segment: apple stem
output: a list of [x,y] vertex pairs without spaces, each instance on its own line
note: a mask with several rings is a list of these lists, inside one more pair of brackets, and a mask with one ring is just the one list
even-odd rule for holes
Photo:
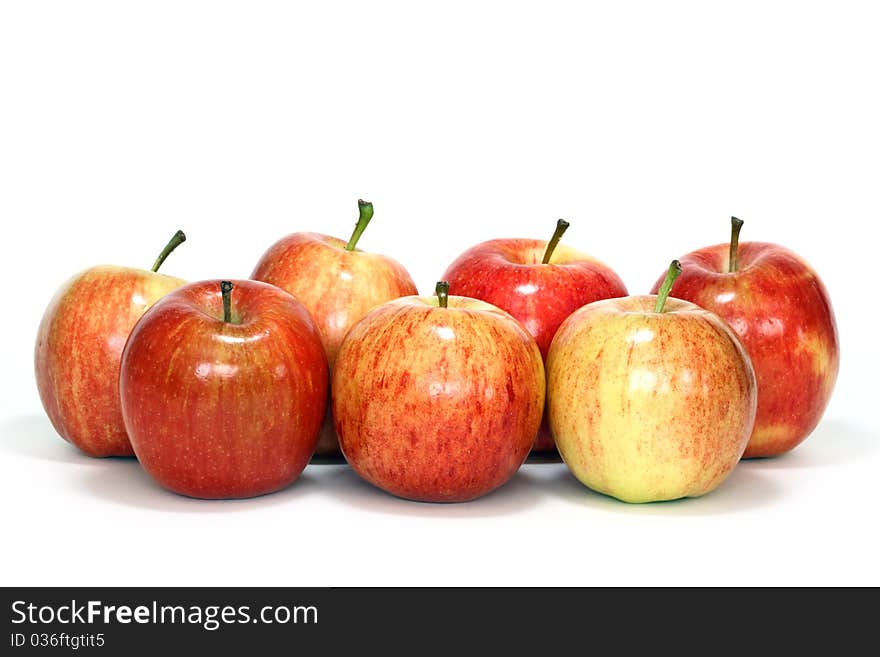
[[229,281],[221,281],[220,285],[223,303],[223,319],[224,323],[229,323],[232,321],[231,312],[231,294],[233,287],[233,283]]
[[435,288],[436,295],[438,298],[438,307],[443,308],[447,308],[448,304],[449,283],[446,281],[438,281]]
[[550,240],[547,244],[542,260],[542,264],[548,264],[552,255],[562,236],[569,226],[570,224],[565,220],[560,218],[557,222],[555,230]]
[[348,242],[344,248],[348,251],[353,251],[355,248],[360,238],[373,216],[373,206],[371,202],[367,202],[359,199],[358,201],[359,217],[354,230]]
[[153,272],[157,272],[167,257],[182,243],[186,240],[186,236],[182,230],[178,230],[164,248],[155,261],[151,271]]
[[731,218],[731,237],[729,251],[729,273],[733,273],[737,271],[738,265],[738,255],[739,235],[744,222],[733,215]]
[[674,282],[682,272],[682,266],[678,260],[673,260],[670,265],[665,278],[659,290],[653,312],[660,313],[664,312],[664,308]]

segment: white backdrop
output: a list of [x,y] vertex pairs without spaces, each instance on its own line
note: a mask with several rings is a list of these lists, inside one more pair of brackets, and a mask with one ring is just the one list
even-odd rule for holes
[[[880,170],[880,89],[878,82],[880,12],[868,2],[445,2],[430,10],[421,3],[323,2],[308,10],[284,2],[7,2],[0,5],[0,217],[3,227],[3,376],[0,380],[0,480],[5,538],[0,546],[0,581],[5,584],[252,584],[257,585],[466,584],[880,584],[876,473],[880,465],[876,416],[875,258]],[[285,233],[311,229],[347,238],[355,222],[357,197],[373,200],[377,215],[358,246],[394,256],[408,268],[424,294],[458,253],[484,238],[549,236],[558,216],[572,221],[564,240],[614,266],[633,293],[645,293],[673,256],[726,239],[731,213],[746,220],[742,239],[781,242],[807,258],[823,276],[836,309],[843,349],[838,388],[821,426],[803,446],[781,459],[743,463],[720,489],[702,499],[632,507],[592,493],[571,479],[562,465],[528,465],[500,491],[469,505],[439,506],[404,502],[364,485],[344,466],[310,466],[299,481],[281,493],[250,501],[202,503],[157,489],[133,460],[89,460],[57,437],[42,412],[32,374],[32,348],[40,315],[56,287],[72,273],[100,262],[148,267],[175,228],[184,228],[190,240],[169,258],[162,271],[188,278],[247,277],[263,250]]]

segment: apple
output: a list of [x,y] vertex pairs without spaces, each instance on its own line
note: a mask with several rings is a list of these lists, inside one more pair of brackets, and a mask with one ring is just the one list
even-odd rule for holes
[[[251,278],[278,286],[292,294],[305,305],[316,323],[332,371],[341,342],[350,328],[376,306],[391,299],[417,294],[416,286],[406,269],[394,259],[379,254],[367,253],[355,247],[374,214],[372,203],[358,200],[359,218],[349,241],[313,232],[297,232],[282,238],[265,252],[254,269]],[[320,455],[339,455],[339,446],[329,412],[324,424],[316,453]]]
[[718,486],[736,466],[747,444],[754,423],[757,400],[756,377],[746,351],[730,328],[717,316],[689,302],[666,297],[681,266],[674,260],[659,295],[630,297],[597,301],[577,310],[563,322],[551,344],[547,360],[549,421],[561,456],[576,478],[592,489],[627,502],[651,502],[704,495]]
[[49,419],[60,436],[87,454],[96,457],[134,455],[122,419],[118,389],[119,366],[123,347],[134,325],[147,309],[167,293],[185,284],[184,280],[158,273],[159,268],[170,253],[187,238],[182,231],[177,231],[156,260],[151,270],[105,265],[89,268],[70,278],[56,293],[44,312],[38,331],[35,348],[35,376],[40,398]]
[[[561,322],[577,309],[590,302],[602,299],[626,296],[627,290],[623,282],[613,270],[594,258],[565,245],[557,245],[569,223],[560,218],[550,242],[533,239],[495,239],[478,244],[461,254],[444,273],[443,278],[449,282],[451,293],[483,300],[504,310],[516,318],[535,339],[545,360],[552,339]],[[545,417],[533,448],[533,452],[555,452],[555,447]]]
[[542,416],[545,390],[544,372],[540,351],[531,336],[509,314],[480,300],[448,295],[448,283],[439,282],[436,297],[407,297],[379,305],[351,329],[341,346],[331,380],[333,414],[342,452],[354,470],[369,483],[400,497],[418,501],[461,502],[483,496],[508,481],[527,457]]
[[206,281],[189,284],[173,292],[152,307],[135,326],[123,352],[119,381],[123,418],[135,452],[144,469],[161,485],[183,495],[201,498],[240,498],[266,494],[288,485],[299,476],[314,451],[325,410],[328,385],[328,369],[319,334],[307,310],[294,297],[275,286],[249,281]]
[[756,373],[759,390],[757,416],[753,433],[744,454],[746,458],[775,456],[791,450],[807,438],[820,421],[831,396],[839,369],[839,343],[835,317],[827,291],[816,272],[801,257],[780,245],[757,242],[738,242],[742,221],[733,217],[730,243],[699,249],[680,258],[685,271],[672,288],[672,295],[700,305],[722,317],[739,337],[750,356]]

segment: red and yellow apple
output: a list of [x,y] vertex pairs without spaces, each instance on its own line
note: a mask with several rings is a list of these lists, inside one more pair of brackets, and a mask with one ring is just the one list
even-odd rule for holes
[[[359,200],[359,218],[351,238],[346,241],[318,233],[300,232],[286,236],[270,247],[262,256],[250,278],[278,286],[292,294],[303,303],[312,316],[319,331],[331,370],[343,338],[351,327],[377,305],[395,298],[417,294],[416,286],[406,269],[395,260],[387,256],[365,252],[355,247],[373,215],[373,204]],[[331,417],[327,415],[316,453],[323,455],[338,454],[339,448]]]
[[666,297],[678,268],[674,261],[659,296],[637,296],[598,301],[577,310],[563,322],[551,344],[547,361],[547,385],[549,420],[561,456],[577,479],[592,489],[627,502],[651,502],[704,495],[718,486],[733,470],[743,453],[754,423],[757,395],[755,376],[747,354],[734,333],[719,317],[689,302]]
[[[569,224],[560,218],[553,236],[549,242],[535,239],[497,239],[484,242],[465,251],[449,267],[442,277],[449,282],[451,293],[483,300],[508,312],[534,337],[545,360],[552,339],[561,322],[579,307],[596,300],[626,296],[627,290],[623,282],[613,270],[598,260],[575,249],[558,243]],[[555,448],[545,418],[533,448],[534,452],[553,452]]]
[[119,382],[123,418],[135,452],[144,469],[161,485],[180,494],[202,498],[243,498],[272,492],[290,484],[301,474],[313,452],[324,415],[328,386],[328,368],[318,332],[307,310],[293,296],[274,286],[254,281],[203,281],[178,288],[150,309],[135,326],[123,352]]
[[124,345],[134,325],[147,309],[166,294],[185,284],[184,280],[156,272],[170,252],[186,239],[183,231],[178,231],[159,256],[151,270],[105,265],[93,267],[76,274],[58,290],[46,309],[39,327],[35,348],[35,377],[43,407],[59,435],[87,454],[97,457],[134,455],[122,419],[118,388],[120,361]]
[[440,283],[437,297],[408,297],[386,303],[374,309],[352,328],[341,345],[332,378],[333,415],[342,450],[351,467],[368,482],[397,496],[417,501],[448,502],[468,501],[486,494],[509,480],[527,457],[541,418],[545,391],[544,371],[540,352],[532,337],[508,314],[480,300],[447,295],[448,287]]
[[821,419],[832,393],[839,369],[839,342],[835,318],[827,291],[816,272],[801,257],[780,245],[757,242],[739,242],[740,220],[732,218],[732,242],[700,249],[681,257],[683,272],[672,288],[672,295],[692,302],[722,317],[738,336],[751,357],[758,383],[758,408],[754,430],[744,455],[748,458],[774,456],[791,450],[808,437]]

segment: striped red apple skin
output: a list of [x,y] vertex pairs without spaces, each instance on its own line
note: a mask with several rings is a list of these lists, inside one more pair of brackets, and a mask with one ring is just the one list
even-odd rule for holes
[[736,272],[729,272],[730,244],[721,244],[697,250],[680,258],[684,270],[673,286],[671,295],[690,301],[722,317],[740,338],[750,356],[756,373],[758,389],[757,416],[753,433],[744,454],[745,458],[775,456],[792,450],[810,435],[821,419],[831,397],[839,369],[839,337],[834,313],[827,290],[817,273],[805,260],[785,247],[764,242],[743,242],[738,244]]
[[123,423],[118,390],[119,367],[124,345],[133,327],[146,310],[166,294],[185,284],[185,280],[141,269],[104,265],[88,269],[74,276],[60,288],[46,309],[39,327],[35,348],[35,376],[40,397],[47,415],[60,436],[90,456],[130,456],[134,454]]
[[340,349],[332,379],[333,415],[343,454],[356,472],[366,480],[392,494],[412,500],[436,502],[462,502],[483,496],[508,481],[527,457],[541,419],[545,389],[544,373],[540,351],[531,336],[508,314],[482,301],[449,295],[448,307],[438,307],[436,298],[412,297],[391,301],[376,308],[350,330]]

